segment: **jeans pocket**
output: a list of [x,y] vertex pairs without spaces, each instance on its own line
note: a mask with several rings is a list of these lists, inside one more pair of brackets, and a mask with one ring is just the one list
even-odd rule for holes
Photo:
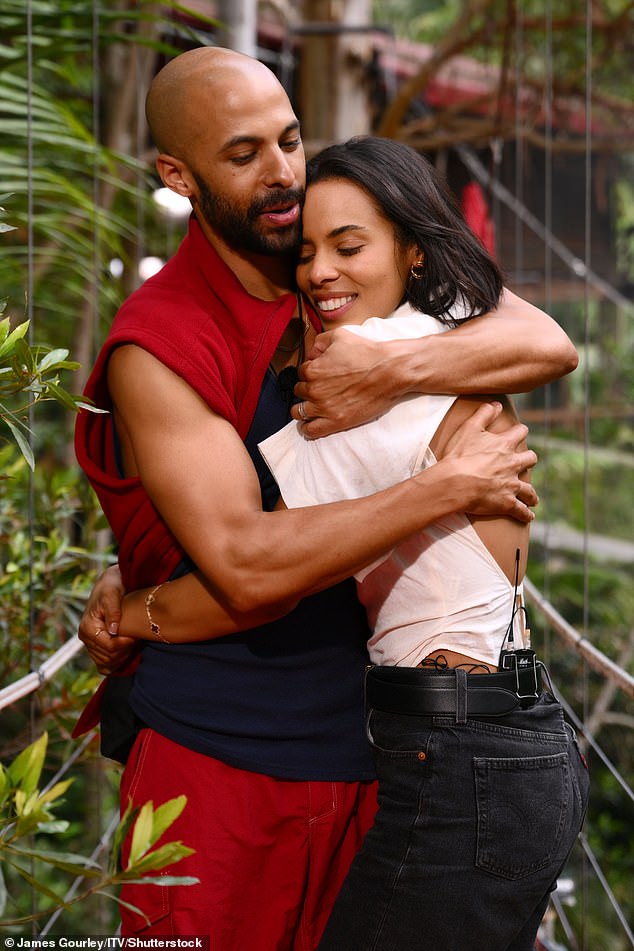
[[379,756],[399,761],[422,761],[426,759],[426,752],[432,732],[431,728],[424,725],[422,717],[390,714],[370,708],[366,717],[366,736],[375,757]]
[[483,870],[510,880],[520,879],[545,867],[556,860],[566,823],[571,785],[569,778],[568,753],[563,752],[544,756],[507,758],[476,757],[474,763],[477,810],[477,844],[476,865]]

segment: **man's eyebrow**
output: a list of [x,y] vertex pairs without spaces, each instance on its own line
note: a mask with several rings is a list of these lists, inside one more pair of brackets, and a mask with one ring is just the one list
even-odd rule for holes
[[[237,135],[224,144],[221,151],[224,152],[244,144],[256,145],[264,140],[261,136],[249,135]],[[285,127],[280,136],[282,138],[291,132],[298,132],[300,127],[299,120],[294,120]]]

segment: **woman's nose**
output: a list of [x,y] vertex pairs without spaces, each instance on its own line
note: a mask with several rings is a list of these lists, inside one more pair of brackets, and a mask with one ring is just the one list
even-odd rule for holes
[[316,253],[309,267],[309,280],[314,286],[318,286],[326,282],[334,280],[338,277],[338,272],[329,255],[321,254]]

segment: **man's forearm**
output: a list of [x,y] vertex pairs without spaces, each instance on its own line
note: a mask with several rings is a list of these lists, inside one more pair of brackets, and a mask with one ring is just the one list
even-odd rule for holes
[[401,394],[412,392],[445,393],[479,393],[486,394],[527,392],[571,372],[577,365],[577,353],[571,341],[558,324],[543,312],[507,291],[498,311],[472,320],[449,332],[393,345],[395,350],[383,367],[383,372],[395,374]]
[[506,290],[495,312],[470,320],[450,331],[418,338],[378,342],[351,334],[343,328],[319,336],[308,361],[300,367],[301,381],[294,391],[303,404],[292,408],[293,417],[304,422],[304,434],[311,439],[354,427],[384,414],[396,401],[411,393],[437,393],[485,395],[526,392],[571,372],[577,366],[577,353],[571,341],[558,324],[542,311]]

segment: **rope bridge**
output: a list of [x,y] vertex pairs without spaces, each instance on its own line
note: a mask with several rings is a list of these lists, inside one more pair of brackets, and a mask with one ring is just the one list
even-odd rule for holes
[[[634,803],[631,779],[621,773],[598,738],[602,727],[608,721],[631,730],[634,717],[612,710],[616,698],[634,698],[634,678],[628,671],[634,651],[634,630],[616,661],[598,648],[591,622],[592,571],[598,557],[620,569],[634,562],[632,544],[621,539],[600,539],[589,531],[592,500],[589,473],[594,451],[590,425],[599,412],[594,403],[591,373],[595,344],[592,336],[593,300],[608,301],[622,320],[631,319],[634,306],[624,290],[599,271],[593,257],[592,189],[597,186],[593,178],[593,0],[578,3],[578,16],[584,18],[586,100],[581,138],[584,156],[582,255],[558,236],[553,193],[553,158],[555,149],[553,0],[544,0],[542,21],[544,63],[543,154],[544,208],[540,215],[531,210],[523,190],[526,179],[521,83],[515,84],[515,183],[511,188],[500,179],[502,141],[491,140],[492,163],[484,163],[481,149],[460,142],[451,148],[473,180],[481,185],[498,211],[502,208],[515,219],[514,268],[517,275],[526,272],[524,230],[530,231],[543,246],[544,308],[550,310],[554,259],[564,263],[581,294],[582,325],[576,341],[585,358],[579,376],[583,406],[575,410],[583,468],[584,529],[564,543],[552,524],[537,524],[532,536],[544,582],[525,581],[526,600],[545,632],[544,641],[549,653],[575,660],[583,710],[580,716],[578,696],[570,698],[571,680],[554,662],[555,688],[586,752],[612,777],[614,806],[622,812]],[[134,207],[134,222],[126,224],[120,243],[122,257],[138,266],[146,252],[156,254],[157,228],[147,220],[147,206],[140,197],[148,192],[147,153],[142,120],[144,92],[166,42],[182,47],[213,40],[213,26],[178,14],[175,4],[165,4],[165,18],[147,16],[128,5],[125,24],[119,14],[94,0],[83,0],[83,36],[77,38],[79,55],[91,74],[91,89],[81,88],[79,100],[90,100],[93,142],[86,133],[81,145],[92,162],[92,211],[79,200],[51,238],[51,245],[69,232],[90,243],[91,273],[83,290],[75,356],[87,368],[92,363],[113,292],[111,287],[116,261],[104,261],[109,215],[118,216],[117,187],[121,187]],[[21,167],[6,166],[10,189],[27,193],[26,226],[27,263],[25,284],[31,340],[39,331],[38,280],[54,250],[36,241],[34,203],[42,172],[41,141],[53,141],[66,113],[52,111],[40,140],[44,103],[35,68],[35,51],[49,38],[70,43],[67,32],[56,34],[58,13],[51,2],[48,21],[37,19],[47,4],[35,5],[28,0],[7,0],[7,14],[22,21],[23,34],[10,55],[24,53],[26,82],[24,103],[25,147]],[[586,929],[582,906],[581,927],[571,921],[570,901],[586,902],[589,889],[597,886],[605,897],[618,933],[619,948],[634,947],[634,938],[627,911],[619,904],[610,870],[600,855],[603,830],[586,827],[555,893],[540,935],[541,951],[560,951],[564,946],[555,942],[555,921],[565,937],[567,951],[595,951]],[[28,593],[31,622],[25,674],[0,689],[0,710],[6,718],[23,701],[31,702],[31,721],[35,724],[38,698],[45,687],[60,683],[64,671],[80,671],[82,643],[73,635],[41,663],[35,663],[37,635],[32,621],[37,594],[32,584]],[[551,602],[552,564],[570,544],[582,559],[581,623],[571,624]],[[541,415],[545,430],[543,464],[548,471],[550,453],[559,452],[566,441],[552,437],[551,426],[570,410],[553,407],[551,389],[546,387],[544,411],[530,410],[531,420]],[[260,50],[266,62],[288,77],[293,29],[288,25],[278,53]],[[95,739],[92,733],[74,747],[50,782],[54,784],[80,763]],[[101,830],[93,852],[94,859],[108,852],[118,817],[97,815]],[[524,27],[517,0],[507,4],[515,18],[514,53],[518,69],[525,52]],[[25,500],[31,527],[30,548],[31,575],[37,558],[34,509],[34,485],[31,481]],[[120,35],[117,53],[109,59],[102,48],[104,28]],[[167,249],[177,237],[175,220],[164,218],[160,238]],[[60,911],[36,925],[43,936],[59,925],[65,913]],[[130,82],[117,88],[116,102],[108,104],[109,86],[119,70]],[[127,152],[120,180],[109,162]],[[591,676],[600,684],[590,710],[588,682]],[[631,406],[617,408],[624,421],[633,419]],[[382,77],[384,89],[394,88],[394,75]],[[0,101],[0,117],[13,112]],[[80,885],[77,878],[66,897],[71,898]],[[272,4],[283,19],[285,6]],[[411,112],[420,121],[420,109]]]

